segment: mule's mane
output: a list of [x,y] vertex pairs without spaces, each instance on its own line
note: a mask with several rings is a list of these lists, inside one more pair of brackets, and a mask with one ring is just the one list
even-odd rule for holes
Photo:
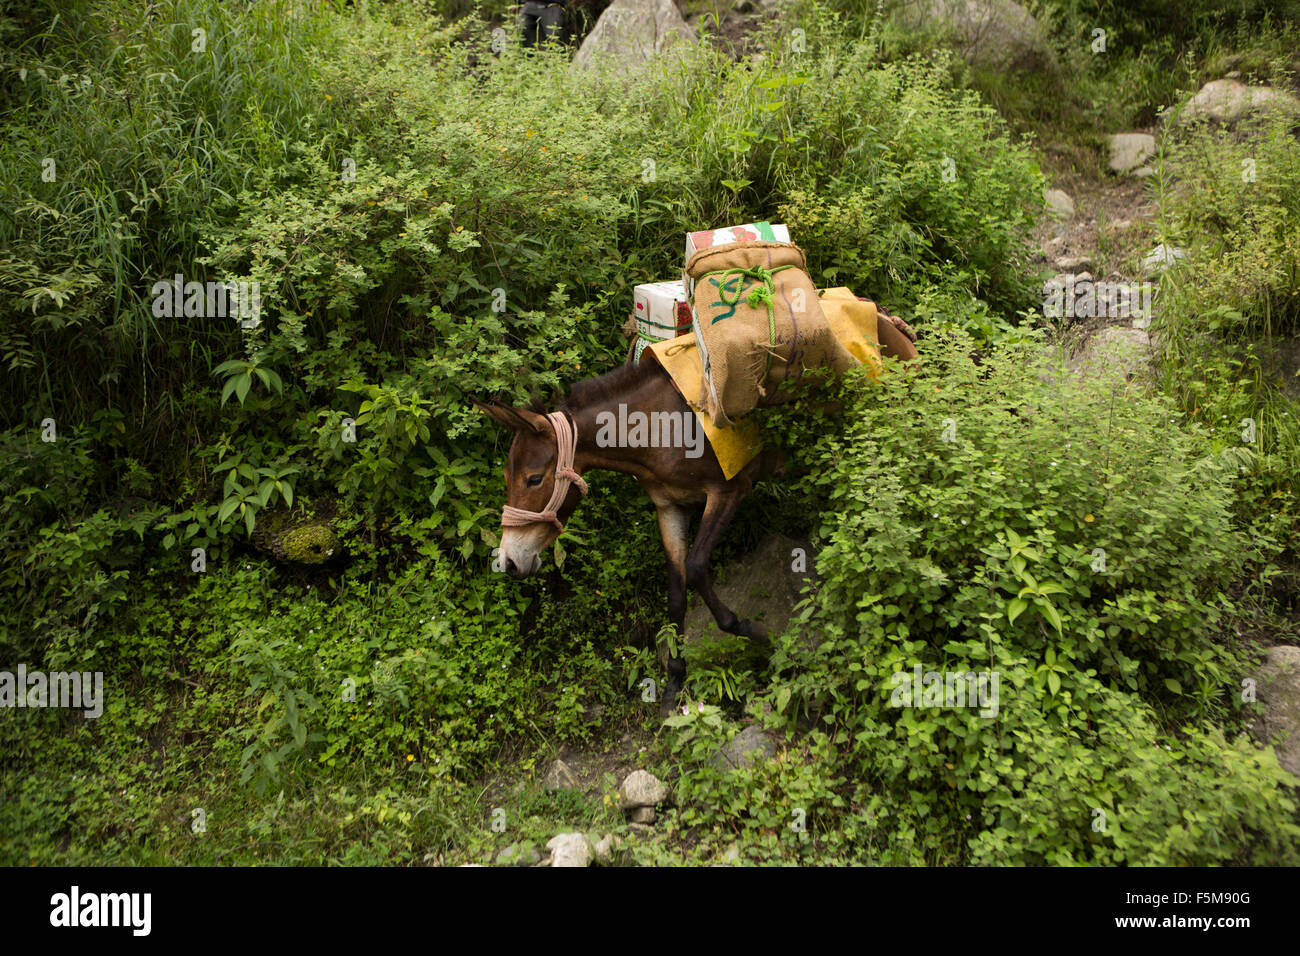
[[562,406],[565,410],[576,411],[604,403],[620,393],[624,394],[636,383],[650,373],[650,362],[637,365],[623,364],[597,377],[576,382],[570,388],[569,393]]

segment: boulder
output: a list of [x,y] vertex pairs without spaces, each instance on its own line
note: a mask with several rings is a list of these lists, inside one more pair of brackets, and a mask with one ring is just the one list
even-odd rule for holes
[[632,771],[619,787],[620,809],[627,810],[644,807],[653,807],[666,799],[668,795],[668,787],[655,776],[643,770]]
[[294,509],[277,508],[264,510],[258,514],[252,542],[257,549],[272,555],[280,562],[313,565],[325,563],[341,551],[341,544],[333,525],[334,518],[339,514],[339,503],[331,498],[322,498],[310,506],[301,501]]
[[622,75],[644,64],[676,44],[693,40],[696,36],[671,0],[615,0],[605,10],[574,56],[571,67],[575,69],[588,69],[602,64],[616,75]]
[[1295,117],[1300,117],[1300,99],[1288,92],[1265,86],[1249,86],[1235,79],[1222,79],[1209,82],[1190,98],[1176,116],[1175,122],[1184,125],[1203,119],[1229,125],[1235,124],[1249,113],[1271,110],[1281,111]]
[[906,5],[901,14],[903,25],[911,29],[926,28],[947,30],[956,36],[961,54],[972,64],[990,69],[1039,69],[1054,65],[1046,30],[1025,8],[1012,0],[920,0]]
[[1153,135],[1142,133],[1122,133],[1111,135],[1109,142],[1110,156],[1109,169],[1118,174],[1134,174],[1140,169],[1145,169],[1145,161],[1156,154],[1156,141]]
[[1263,719],[1254,728],[1259,739],[1273,744],[1281,767],[1300,778],[1300,646],[1280,645],[1269,649],[1264,661],[1258,684],[1258,698],[1264,709]]

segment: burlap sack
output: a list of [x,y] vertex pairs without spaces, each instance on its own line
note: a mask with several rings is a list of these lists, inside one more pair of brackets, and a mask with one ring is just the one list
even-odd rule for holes
[[686,272],[694,281],[694,329],[706,370],[697,404],[722,428],[758,407],[788,401],[796,397],[795,385],[808,369],[825,368],[839,374],[858,363],[836,339],[821,309],[815,287],[807,273],[804,253],[794,244],[773,242],[738,242],[699,250],[687,263]]

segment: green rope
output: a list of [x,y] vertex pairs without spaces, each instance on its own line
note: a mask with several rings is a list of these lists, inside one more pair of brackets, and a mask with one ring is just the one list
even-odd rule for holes
[[[769,347],[775,349],[775,332],[774,301],[775,287],[773,279],[775,273],[795,266],[791,264],[784,264],[769,270],[761,266],[756,266],[746,269],[738,267],[707,273],[700,277],[701,282],[715,276],[723,276],[718,282],[720,300],[723,305],[734,307],[739,304],[742,293],[743,280],[747,278],[757,283],[748,293],[747,303],[750,308],[758,309],[760,305],[766,305],[768,314],[769,334]],[[741,279],[737,284],[736,290],[729,300],[727,286],[733,275]],[[766,354],[764,380],[770,371],[771,352]]]

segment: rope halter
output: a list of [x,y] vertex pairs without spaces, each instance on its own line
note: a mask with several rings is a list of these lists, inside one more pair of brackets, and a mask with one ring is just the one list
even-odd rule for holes
[[563,531],[563,524],[558,517],[558,511],[567,496],[571,484],[576,485],[583,497],[588,493],[588,486],[573,468],[573,464],[578,440],[576,425],[570,423],[568,416],[561,410],[546,415],[555,432],[557,444],[557,460],[552,494],[545,508],[539,513],[507,505],[502,509],[502,527],[520,527],[539,522],[554,524],[558,531]]

